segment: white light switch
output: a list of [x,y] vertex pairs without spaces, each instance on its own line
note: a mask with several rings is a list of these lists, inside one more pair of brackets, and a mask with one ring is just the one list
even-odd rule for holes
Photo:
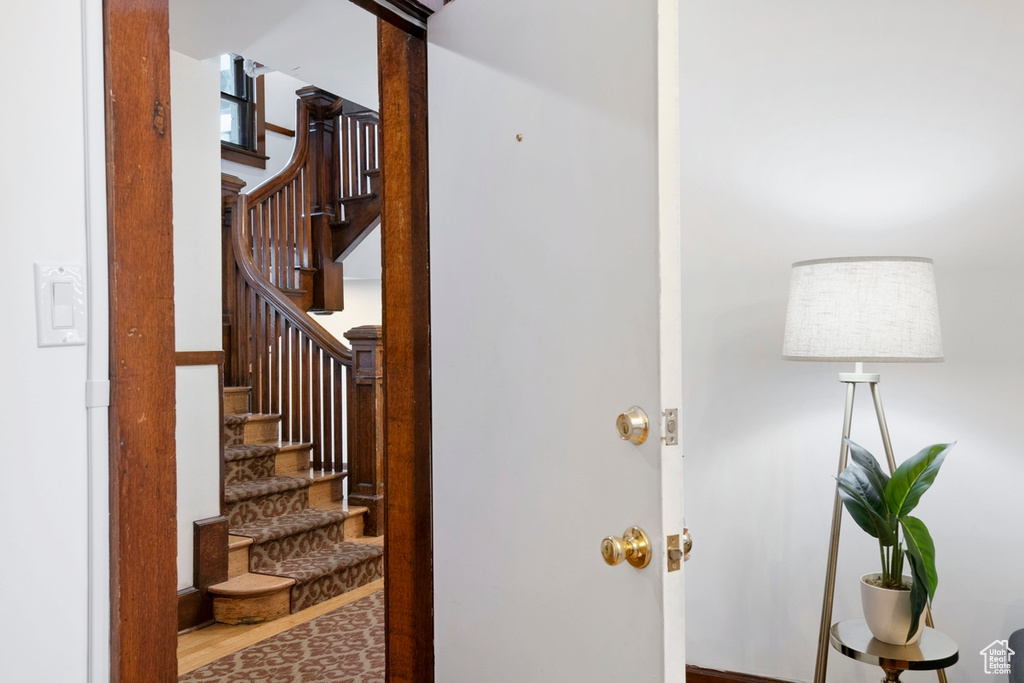
[[84,269],[81,265],[63,264],[40,264],[35,264],[35,280],[38,347],[57,346],[84,345],[86,341],[86,302],[84,284]]
[[53,300],[52,304],[53,318],[53,328],[58,329],[72,328],[74,324],[73,297],[74,293],[72,282],[61,281],[52,283]]

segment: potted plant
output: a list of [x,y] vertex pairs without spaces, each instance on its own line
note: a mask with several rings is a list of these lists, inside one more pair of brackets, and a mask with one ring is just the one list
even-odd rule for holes
[[[883,472],[874,455],[847,438],[851,461],[837,479],[839,495],[856,523],[866,532],[879,541],[881,573],[863,575],[861,582],[862,603],[868,626],[876,640],[898,645],[914,643],[920,635],[921,617],[927,603],[933,598],[937,584],[934,544],[927,528],[921,520],[909,515],[932,484],[947,453],[954,444],[936,444],[923,449],[900,465],[891,477]],[[904,558],[909,561],[911,575],[904,575]]]

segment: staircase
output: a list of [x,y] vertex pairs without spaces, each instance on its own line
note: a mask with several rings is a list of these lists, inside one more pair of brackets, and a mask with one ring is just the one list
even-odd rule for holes
[[[381,329],[370,325],[349,331],[350,349],[307,314],[343,310],[342,260],[380,223],[380,208],[376,113],[314,87],[297,91],[296,143],[291,162],[277,175],[245,195],[242,181],[225,175],[221,186],[224,205],[224,344],[225,356],[223,508],[229,527],[228,580],[209,586],[215,621],[232,624],[259,623],[301,610],[383,576],[383,465]],[[346,484],[348,506],[343,502]]]
[[220,623],[243,624],[268,621],[305,608],[382,577],[382,547],[361,538],[365,507],[347,509],[340,499],[345,472],[310,472],[310,444],[284,441],[278,439],[280,416],[248,413],[249,387],[225,388],[224,436],[225,440],[224,497],[229,525],[229,580],[207,588],[213,599],[214,619]]

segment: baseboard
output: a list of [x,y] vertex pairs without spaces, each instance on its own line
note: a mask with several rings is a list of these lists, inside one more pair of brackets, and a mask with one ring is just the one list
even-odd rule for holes
[[687,683],[791,683],[785,680],[753,675],[709,669],[687,665],[686,670]]
[[206,592],[208,586],[228,580],[228,519],[222,515],[193,522],[194,540],[194,567],[193,586],[178,591],[178,628],[179,634],[213,622],[212,597]]
[[212,617],[204,618],[203,600],[203,594],[193,586],[178,591],[177,597],[178,603],[178,631],[179,635],[213,623]]

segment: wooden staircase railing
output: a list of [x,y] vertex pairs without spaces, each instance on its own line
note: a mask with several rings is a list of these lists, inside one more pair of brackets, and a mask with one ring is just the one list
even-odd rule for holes
[[[375,519],[383,497],[380,466],[364,471],[382,458],[383,442],[361,426],[363,420],[379,423],[380,382],[372,392],[356,391],[347,397],[348,418],[345,414],[346,395],[357,383],[352,374],[353,352],[315,321],[307,312],[329,312],[343,309],[342,264],[337,260],[346,255],[379,223],[380,208],[377,163],[377,114],[314,87],[298,91],[295,152],[286,168],[247,195],[239,193],[243,183],[226,175],[221,186],[224,204],[224,297],[225,383],[229,386],[251,386],[252,412],[281,414],[283,440],[312,442],[313,469],[342,472],[348,450],[350,492],[360,494],[372,508],[368,519]],[[380,337],[380,328],[358,328],[361,347]],[[379,364],[380,353],[371,354]]]

